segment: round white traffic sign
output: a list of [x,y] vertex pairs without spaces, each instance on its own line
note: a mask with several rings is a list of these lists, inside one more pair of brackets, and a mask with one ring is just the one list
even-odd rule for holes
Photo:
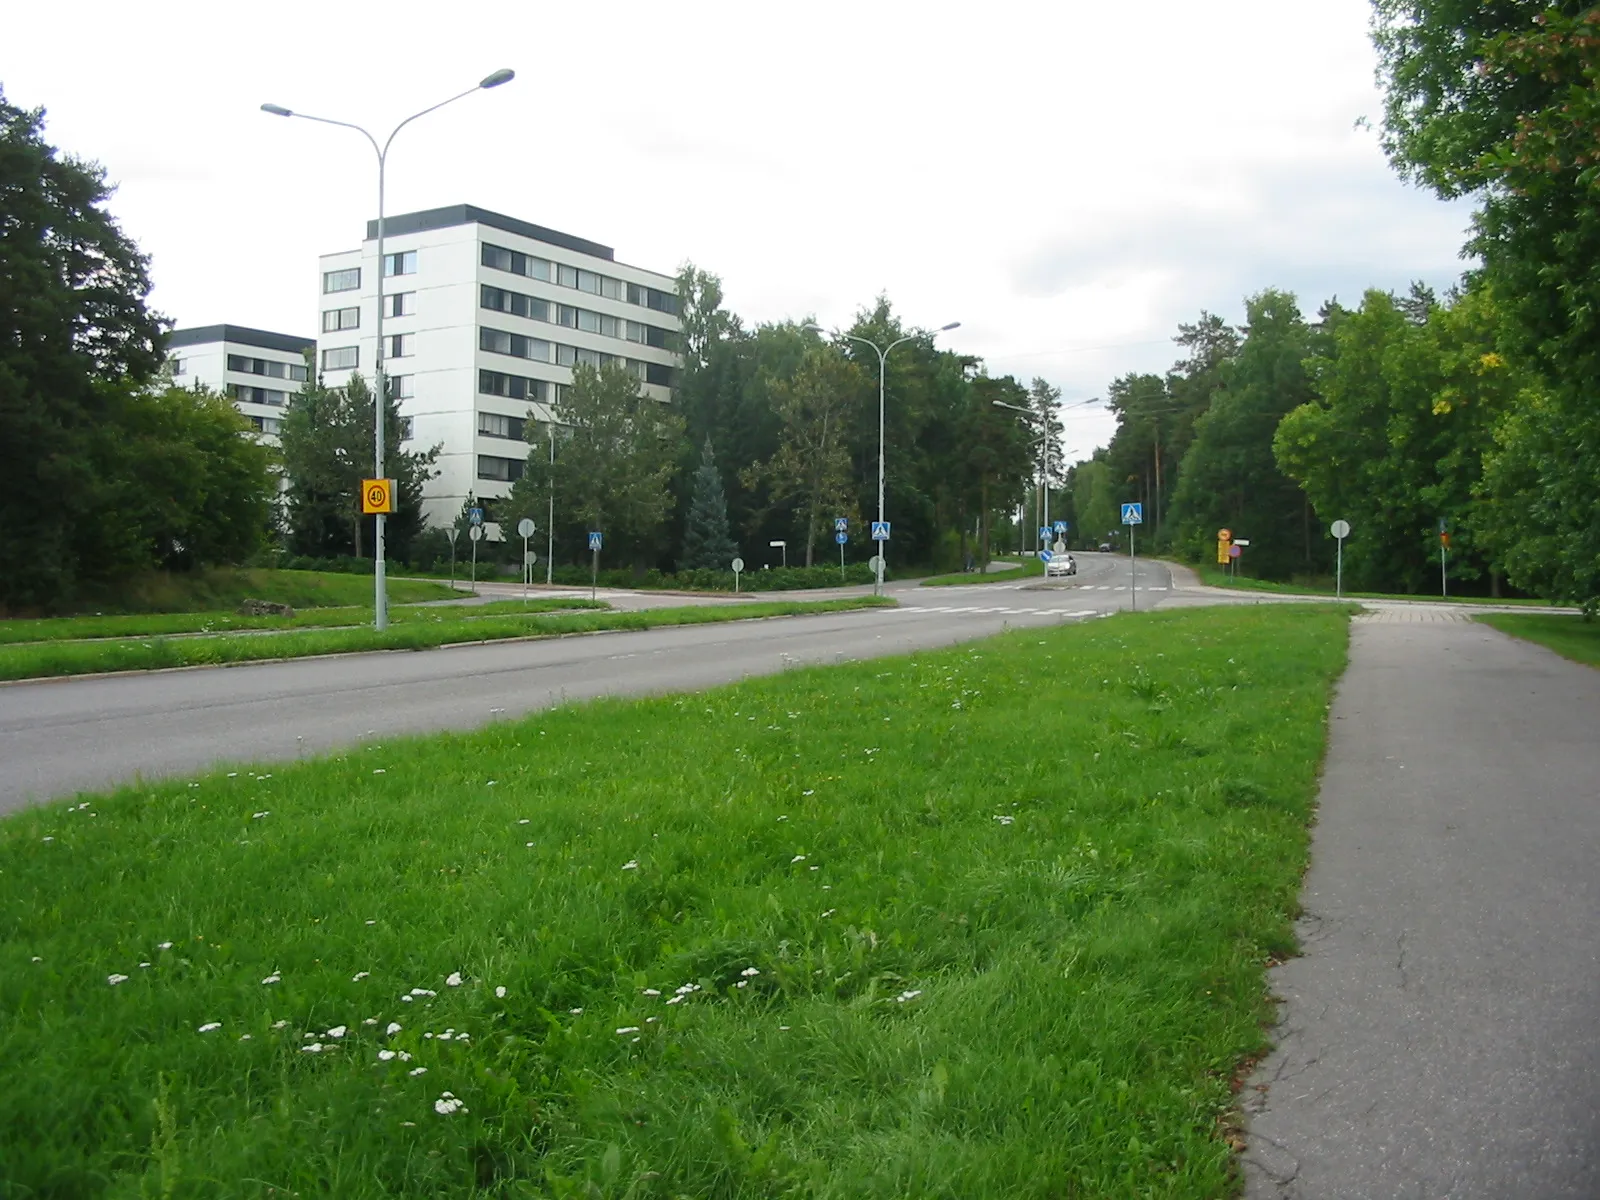
[[475,542],[481,540],[484,535],[481,525],[471,525],[468,531],[470,539]]
[[731,568],[736,574],[742,572],[745,566],[744,560],[740,557],[735,557],[732,561]]
[[874,555],[869,561],[868,566],[875,573],[883,568],[884,562],[882,556]]
[[525,539],[531,537],[535,530],[535,523],[529,518],[524,518],[519,521],[517,528],[518,535]]
[[1337,539],[1342,540],[1348,537],[1351,531],[1351,527],[1347,521],[1340,519],[1332,523],[1331,530],[1332,535]]

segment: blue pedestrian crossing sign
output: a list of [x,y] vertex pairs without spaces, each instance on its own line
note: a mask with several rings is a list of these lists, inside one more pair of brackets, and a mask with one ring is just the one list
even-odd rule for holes
[[843,546],[848,540],[848,533],[843,530],[836,532],[835,537],[836,543]]
[[890,540],[890,521],[872,521],[871,526],[871,536],[872,540],[881,542]]
[[597,552],[602,549],[602,533],[599,531],[593,531],[588,533],[588,549]]
[[1054,531],[1058,534],[1067,532],[1068,528],[1068,523],[1061,520],[1054,521]]
[[1050,538],[1052,531],[1050,527],[1046,526],[1041,526],[1039,529],[1039,535],[1041,539],[1047,540]]
[[1136,525],[1142,523],[1142,503],[1123,503],[1121,507],[1121,522],[1126,525]]
[[1037,555],[1039,560],[1047,564],[1052,561],[1053,555],[1051,551],[1047,550],[1040,550]]
[[469,510],[469,523],[474,526],[481,526],[484,522],[484,516],[483,509],[479,507],[474,507]]
[[834,527],[837,534],[843,534],[848,532],[848,519],[843,517],[838,517],[834,519]]

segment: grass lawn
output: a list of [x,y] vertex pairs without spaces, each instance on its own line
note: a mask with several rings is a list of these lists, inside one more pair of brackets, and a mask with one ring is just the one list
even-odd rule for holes
[[1571,660],[1600,668],[1600,621],[1587,620],[1577,615],[1553,614],[1483,614],[1476,619],[1505,633],[1538,643]]
[[247,632],[190,637],[37,642],[19,645],[0,645],[0,681],[205,665],[218,665],[329,654],[384,650],[423,650],[456,643],[702,623],[844,610],[896,603],[868,596],[826,601],[760,602],[714,606],[683,606],[635,612],[521,612],[522,601],[501,602],[508,610],[497,616],[478,616],[475,608],[453,607],[410,610],[382,633],[370,627],[289,630],[269,636]]
[[[150,572],[123,582],[114,593],[79,605],[80,610],[98,614],[123,613],[200,612],[235,608],[245,599],[261,599],[289,604],[296,608],[370,604],[373,592],[372,577],[330,572],[281,570],[258,568],[211,568],[185,573]],[[453,593],[447,585],[418,580],[395,580],[388,582],[390,602],[401,603],[447,598]]]
[[[1203,584],[1214,587],[1279,594],[1335,596],[1335,588],[1331,583],[1295,582],[1288,583],[1255,579],[1243,576],[1231,578],[1225,568],[1213,563],[1192,564],[1182,563],[1197,572]],[[1510,606],[1548,607],[1549,602],[1539,598],[1503,598],[1451,595],[1447,598],[1450,603]],[[1420,594],[1356,592],[1345,590],[1343,598],[1427,601],[1444,599],[1436,594]]]
[[1236,1072],[1266,1041],[1265,961],[1288,952],[1331,687],[1345,660],[1346,613],[1301,606],[1142,614],[1014,634],[949,650],[761,678],[704,694],[570,706],[464,735],[388,740],[327,759],[232,771],[50,804],[0,821],[0,1078],[0,1191],[20,1196],[655,1197],[1220,1197],[1234,1184],[1225,1130]]
[[1014,561],[1020,563],[1018,567],[997,572],[980,574],[967,572],[958,572],[933,576],[922,580],[921,586],[941,586],[987,584],[1014,581],[1026,577],[1042,577],[1045,573],[1045,563],[1034,557],[1028,556],[1018,559],[1011,556],[996,556],[994,561]]
[[[159,613],[0,620],[0,646],[32,642],[124,637],[147,637],[173,634],[331,627],[367,624],[373,620],[371,605],[307,608],[290,617],[244,617],[230,611],[179,613]],[[450,617],[503,615],[509,613],[609,609],[607,602],[563,597],[542,597],[529,600],[501,601],[475,605],[406,608],[397,605],[390,608],[391,624],[433,620],[440,612]]]

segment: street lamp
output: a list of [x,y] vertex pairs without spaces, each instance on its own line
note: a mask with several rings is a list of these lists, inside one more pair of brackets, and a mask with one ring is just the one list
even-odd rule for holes
[[[510,69],[500,69],[485,77],[475,86],[407,117],[391,131],[381,147],[371,133],[359,125],[295,112],[280,105],[265,102],[260,107],[263,112],[280,117],[294,117],[355,130],[365,136],[375,151],[378,161],[377,280],[376,352],[374,366],[375,478],[384,478],[384,417],[387,398],[383,372],[384,353],[383,336],[384,302],[385,176],[387,153],[399,130],[416,119],[475,92],[497,87],[513,79],[515,73]],[[382,630],[388,627],[385,550],[384,543],[385,515],[381,513],[375,517],[374,573],[375,629]]]
[[[1049,508],[1049,457],[1050,441],[1049,414],[1045,413],[1045,430],[1042,438],[1043,444],[1043,500],[1042,527],[1046,528],[1050,527]],[[996,399],[992,401],[992,405],[1033,417],[1038,415],[1034,410],[1020,406],[1013,405]]]
[[[880,360],[880,380],[877,523],[881,525],[885,519],[885,407],[886,365],[888,354],[898,345],[915,339],[919,334],[905,335],[883,348],[869,339],[841,332],[837,336],[867,345],[874,349]],[[886,566],[885,543],[881,542],[877,546],[875,581],[875,594],[882,595],[884,571]],[[801,327],[806,331],[827,332],[816,323],[807,323]],[[961,322],[955,321],[940,327],[936,332],[944,332],[958,328]]]

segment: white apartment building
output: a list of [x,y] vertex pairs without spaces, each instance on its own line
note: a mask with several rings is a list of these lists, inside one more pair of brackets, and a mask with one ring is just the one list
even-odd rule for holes
[[[425,489],[424,518],[438,526],[454,521],[467,495],[489,500],[505,496],[522,473],[530,450],[522,435],[527,421],[546,424],[576,365],[620,361],[638,374],[644,394],[668,402],[677,365],[678,304],[674,277],[619,263],[609,247],[467,204],[386,218],[384,256],[384,367],[406,423],[405,449],[442,447],[435,465],[440,474]],[[374,366],[377,266],[376,221],[370,221],[362,248],[320,257],[318,367],[325,384],[339,387],[356,371],[370,377]]]
[[198,383],[228,396],[264,439],[275,443],[289,396],[299,392],[307,378],[306,355],[316,348],[313,339],[225,324],[174,330],[168,338],[168,360],[177,384],[186,386]]

